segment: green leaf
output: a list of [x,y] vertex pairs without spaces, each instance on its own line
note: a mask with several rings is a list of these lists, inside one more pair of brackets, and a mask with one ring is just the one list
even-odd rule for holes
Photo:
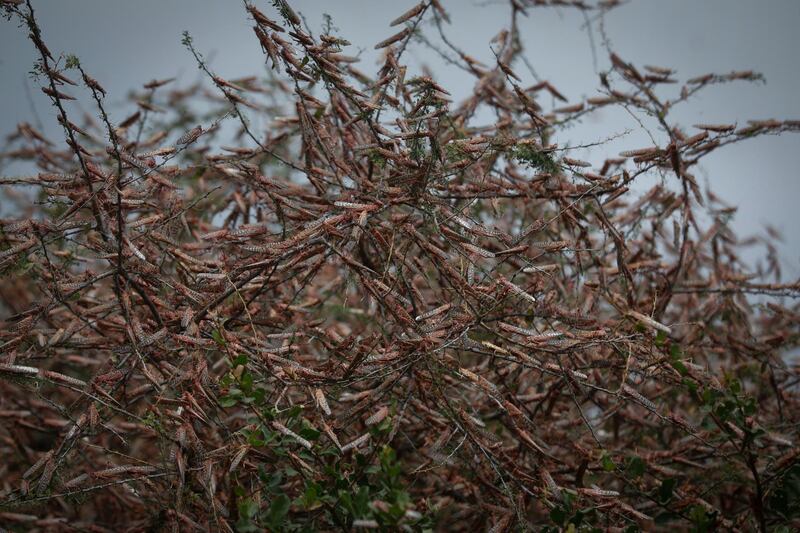
[[260,387],[255,389],[252,393],[253,400],[257,405],[261,405],[264,403],[264,399],[266,394],[266,390]]
[[74,54],[70,54],[66,56],[65,68],[68,69],[78,68],[80,66],[80,62],[77,56],[73,55]]
[[261,439],[257,431],[252,431],[248,437],[248,444],[252,446],[257,447],[263,446],[267,443]]
[[307,425],[299,431],[299,435],[308,440],[313,441],[317,440],[321,436],[321,432],[309,425]]
[[290,508],[291,502],[289,498],[286,494],[277,495],[272,502],[267,513],[267,522],[273,530],[280,529],[284,522],[284,519],[288,513]]
[[569,514],[561,507],[556,507],[550,511],[550,516],[551,520],[558,525],[562,525],[567,518]]
[[253,375],[249,372],[244,372],[240,379],[240,385],[243,391],[248,394],[252,391],[253,381]]
[[656,335],[654,342],[655,342],[656,346],[662,346],[666,340],[667,337],[665,332],[659,330]]
[[690,520],[694,523],[696,527],[695,531],[699,533],[705,533],[710,531],[710,527],[715,519],[715,515],[706,512],[705,508],[699,505],[696,505],[691,508],[689,515]]
[[188,31],[183,31],[182,34],[182,38],[181,43],[185,46],[191,46],[192,42],[192,38]]
[[668,502],[672,497],[674,489],[677,484],[677,480],[673,478],[669,478],[662,481],[660,488],[659,486],[658,494],[660,501],[664,503]]
[[280,492],[280,487],[283,482],[283,473],[279,470],[270,475],[266,483],[267,489],[270,492]]
[[626,470],[628,474],[634,477],[638,477],[642,475],[646,469],[646,464],[639,456],[630,458],[626,467]]
[[251,519],[255,516],[258,510],[257,504],[251,499],[244,499],[239,501],[238,505],[239,515],[246,518]]
[[222,407],[225,408],[233,407],[239,403],[239,399],[235,397],[229,396],[224,396],[219,399],[219,402]]
[[304,494],[303,501],[305,507],[309,508],[315,504],[318,500],[319,489],[320,489],[319,485],[313,482],[309,482],[306,487]]
[[219,345],[221,346],[225,346],[226,342],[221,333],[218,329],[216,329],[212,331],[212,337],[215,342]]
[[681,361],[677,359],[673,359],[670,363],[672,367],[676,369],[678,371],[681,376],[686,376],[688,374],[688,370],[684,363]]

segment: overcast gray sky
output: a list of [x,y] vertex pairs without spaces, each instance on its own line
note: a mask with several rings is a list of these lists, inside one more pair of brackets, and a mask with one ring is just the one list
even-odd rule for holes
[[[675,114],[673,120],[687,126],[701,122],[744,122],[749,119],[800,119],[800,31],[800,0],[633,0],[607,15],[604,28],[614,50],[627,61],[677,68],[682,79],[709,72],[754,69],[766,75],[767,85],[739,84],[712,88]],[[263,73],[263,57],[241,3],[235,0],[33,0],[46,42],[53,52],[77,54],[85,68],[109,90],[113,119],[119,120],[127,114],[122,104],[127,91],[152,79],[176,76],[185,84],[200,78],[194,62],[180,42],[182,30],[188,30],[219,74],[227,78]],[[763,225],[769,223],[783,232],[785,239],[780,248],[788,277],[800,276],[800,233],[797,229],[800,185],[796,161],[800,152],[800,134],[760,138],[722,150],[709,157],[697,176],[731,204],[740,207],[733,226],[741,235],[763,234]],[[574,9],[532,9],[520,27],[532,66],[540,77],[549,80],[573,101],[593,96],[597,82],[589,36],[583,28],[584,17]],[[20,121],[35,123],[34,113],[53,136],[59,135],[53,110],[28,73],[36,59],[24,31],[11,22],[0,21],[0,134],[5,135]],[[389,34],[389,22],[416,1],[298,0],[291,2],[315,31],[322,27],[324,13],[330,14],[339,34],[353,43],[347,51],[351,56],[363,49],[362,71],[373,72],[376,55],[372,46]],[[508,20],[508,2],[442,0],[452,17],[450,33],[454,41],[479,60],[492,63],[489,41]],[[557,141],[577,144],[600,140],[608,134],[638,127],[626,113],[605,112],[594,114]],[[409,51],[413,66],[427,65],[456,99],[468,93],[474,81],[419,45]],[[606,154],[648,145],[646,134],[636,131],[613,142]],[[608,59],[596,27],[593,33],[599,69],[607,69]],[[535,81],[521,64],[514,67],[528,85]],[[264,12],[275,13],[269,1],[254,2]],[[16,169],[0,168],[3,175]]]

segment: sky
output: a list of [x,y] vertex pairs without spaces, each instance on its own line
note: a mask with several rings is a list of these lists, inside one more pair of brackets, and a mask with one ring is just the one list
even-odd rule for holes
[[[751,119],[800,119],[800,31],[800,0],[630,0],[604,17],[602,35],[597,21],[587,33],[583,14],[571,8],[536,8],[519,21],[527,56],[538,78],[549,80],[573,102],[596,95],[598,71],[608,69],[607,43],[623,59],[637,65],[652,64],[677,69],[680,80],[706,73],[753,69],[766,75],[766,84],[733,84],[709,89],[675,112],[672,120],[686,126],[698,123],[744,123]],[[265,72],[264,60],[241,1],[231,0],[32,0],[45,40],[52,52],[78,55],[84,68],[108,90],[112,121],[128,116],[124,101],[129,90],[155,78],[177,77],[184,85],[202,79],[193,58],[181,44],[181,33],[187,29],[218,75],[228,79]],[[763,235],[766,223],[783,232],[783,241],[778,243],[786,278],[800,277],[800,231],[796,231],[800,181],[796,160],[800,150],[800,133],[758,138],[723,149],[709,156],[695,173],[704,189],[707,184],[728,203],[740,208],[731,225],[741,235]],[[57,138],[60,133],[53,109],[29,74],[35,59],[34,49],[16,22],[0,21],[0,137],[10,133],[21,120],[37,124]],[[362,56],[361,71],[374,72],[377,56],[372,46],[390,34],[389,22],[414,5],[415,0],[297,0],[290,2],[318,34],[323,26],[323,14],[329,14],[338,34],[353,43],[344,52]],[[441,0],[453,19],[447,30],[450,38],[472,56],[491,65],[490,39],[509,22],[507,1]],[[622,134],[601,153],[607,155],[652,144],[634,120],[624,112],[602,111],[588,116],[585,121],[556,139],[561,143],[582,144],[599,141],[612,133]],[[475,80],[420,45],[408,50],[412,69],[426,65],[456,101],[470,92]],[[513,66],[526,86],[535,83],[534,75],[520,63]],[[271,1],[255,0],[256,7],[273,17]],[[0,175],[19,173],[21,169],[0,166]],[[595,164],[603,163],[598,151],[585,156]],[[640,184],[646,189],[656,181]]]

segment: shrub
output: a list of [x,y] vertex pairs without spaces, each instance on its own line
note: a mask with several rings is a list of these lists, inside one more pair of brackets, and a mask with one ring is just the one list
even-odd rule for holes
[[[413,75],[402,62],[405,50],[430,20],[441,32],[448,15],[437,0],[425,0],[392,23],[403,29],[381,43],[382,63],[373,77],[356,70],[341,36],[312,34],[286,1],[276,0],[270,12],[245,4],[270,69],[270,77],[227,80],[216,75],[189,34],[182,39],[212,87],[171,88],[169,80],[155,80],[133,95],[139,109],[118,125],[108,119],[105,89],[76,58],[48,50],[31,4],[4,0],[4,12],[22,24],[39,55],[35,70],[66,137],[55,141],[23,123],[9,139],[5,158],[37,165],[33,175],[3,178],[6,200],[21,216],[1,221],[0,448],[5,459],[0,516],[10,527],[153,530],[298,531],[354,529],[454,530],[761,529],[798,525],[797,374],[782,356],[798,343],[797,283],[780,283],[774,255],[765,270],[751,273],[738,257],[742,245],[727,225],[731,210],[698,186],[692,171],[707,154],[750,137],[798,130],[798,121],[755,121],[744,127],[714,123],[685,129],[672,122],[671,112],[694,94],[716,84],[761,78],[753,72],[711,74],[682,82],[671,69],[635,66],[612,53],[596,98],[550,110],[541,94],[565,98],[546,80],[525,88],[513,68],[522,56],[516,23],[493,40],[496,64],[482,65],[445,40],[450,56],[477,79],[473,94],[457,105],[435,79]],[[592,164],[572,157],[573,149],[556,143],[565,128],[594,110],[622,105],[663,133],[666,143],[609,155],[594,146]],[[68,101],[77,90],[92,96],[97,117],[81,120]],[[251,115],[280,115],[263,132],[251,126]],[[653,173],[664,179],[642,195],[633,186]],[[542,3],[512,1],[512,19]],[[614,2],[572,6],[602,15]],[[480,122],[478,108],[491,109],[497,122]]]

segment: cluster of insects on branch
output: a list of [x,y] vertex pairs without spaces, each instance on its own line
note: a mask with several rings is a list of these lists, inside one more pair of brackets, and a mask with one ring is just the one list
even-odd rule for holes
[[[612,52],[594,96],[571,104],[551,81],[528,78],[518,19],[543,6],[577,9],[596,22],[617,2],[510,0],[511,24],[491,41],[492,63],[479,62],[448,39],[449,14],[439,0],[424,0],[391,22],[396,33],[376,45],[382,56],[376,73],[367,75],[331,28],[318,35],[285,0],[269,8],[245,2],[243,12],[265,57],[266,74],[229,81],[217,74],[189,33],[182,40],[208,83],[178,89],[173,80],[153,80],[134,93],[135,112],[113,122],[104,87],[78,59],[49,50],[31,2],[3,0],[4,14],[21,23],[38,55],[36,75],[64,135],[55,139],[26,122],[15,127],[0,157],[35,169],[30,174],[0,177],[6,218],[0,219],[0,522],[40,530],[225,531],[398,530],[630,530],[664,527],[748,530],[798,523],[798,373],[782,355],[799,341],[798,283],[782,283],[774,248],[756,268],[739,259],[743,245],[728,225],[733,210],[699,185],[695,172],[701,159],[741,140],[799,130],[798,120],[677,126],[671,112],[710,86],[761,79],[754,71],[711,74],[682,81],[671,68],[633,65]],[[558,139],[565,129],[600,109],[622,107],[660,133],[654,144],[608,155],[600,142],[585,162]],[[439,36],[445,56],[475,80],[471,95],[457,103],[443,84],[405,64],[407,49]],[[79,91],[95,106],[91,117],[70,106]],[[649,191],[636,186],[650,174],[663,176]]]

